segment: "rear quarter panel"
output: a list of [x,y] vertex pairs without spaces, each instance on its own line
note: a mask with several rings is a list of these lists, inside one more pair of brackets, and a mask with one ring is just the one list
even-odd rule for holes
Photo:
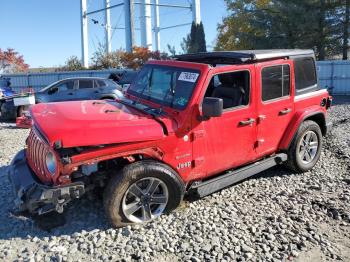
[[279,148],[281,150],[287,150],[294,136],[302,122],[310,117],[321,114],[326,118],[327,114],[326,108],[320,105],[323,99],[327,99],[329,96],[327,90],[323,89],[317,91],[312,92],[301,95],[295,96],[294,99],[295,112],[289,125],[281,141]]

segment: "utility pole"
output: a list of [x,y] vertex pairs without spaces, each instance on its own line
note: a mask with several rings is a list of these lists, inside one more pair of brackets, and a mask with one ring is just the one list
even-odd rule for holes
[[154,33],[155,37],[154,48],[152,48],[156,51],[160,51],[160,26],[159,9],[159,0],[154,0],[153,11],[154,19],[153,24],[154,22]]
[[201,16],[200,9],[201,11],[200,4],[200,0],[192,0],[192,12],[193,22],[197,23],[195,24],[200,24],[201,22]]
[[[153,49],[159,51],[160,49],[160,31],[190,25],[193,23],[189,22],[164,27],[160,28],[160,7],[169,8],[185,9],[189,10],[193,13],[192,20],[198,24],[201,22],[200,9],[200,0],[192,0],[192,4],[188,5],[170,4],[160,4],[158,0],[124,0],[120,3],[112,5],[110,3],[111,0],[104,0],[104,8],[87,12],[87,0],[81,0],[81,32],[82,54],[82,63],[87,69],[89,60],[88,43],[88,17],[91,15],[104,12],[105,16],[105,47],[106,53],[111,52],[111,34],[110,9],[124,6],[125,28],[117,28],[125,30],[125,48],[127,52],[132,52],[135,43],[134,32],[134,5],[140,5],[140,18],[141,44],[142,46],[151,50]],[[153,19],[154,27],[152,30],[152,7],[153,6],[154,17]],[[155,41],[153,44],[153,33],[154,32]]]
[[134,18],[134,7],[133,0],[124,0],[124,6],[125,26],[125,31],[126,51],[128,52],[132,52],[132,50],[134,43],[134,28],[133,24]]
[[86,12],[87,14],[87,1],[85,0],[81,0],[81,35],[82,55],[82,65],[86,68],[90,67],[89,66],[89,62],[88,43],[88,22]]
[[105,43],[106,53],[110,53],[112,48],[111,43],[111,27],[110,10],[110,0],[104,0],[105,16]]
[[151,14],[151,0],[141,0],[140,9],[140,19],[141,39],[141,44],[142,46],[151,50],[152,48],[152,35]]

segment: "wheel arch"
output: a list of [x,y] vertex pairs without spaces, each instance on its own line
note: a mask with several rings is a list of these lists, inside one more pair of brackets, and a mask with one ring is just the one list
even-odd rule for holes
[[175,167],[164,161],[164,159],[159,157],[155,155],[152,155],[145,153],[140,152],[135,154],[130,155],[126,155],[120,156],[116,158],[110,159],[111,160],[125,159],[129,162],[124,165],[125,166],[135,164],[139,162],[145,163],[149,163],[157,165],[160,165],[166,168],[172,172],[181,182],[186,188],[187,184],[182,177]]
[[314,114],[305,118],[303,121],[311,120],[317,123],[319,126],[321,130],[323,136],[325,136],[327,132],[326,122],[326,118],[323,112],[319,112],[319,113]]
[[16,109],[16,116],[19,117],[20,117],[24,107],[22,106],[17,106]]
[[84,154],[79,154],[74,156],[70,158],[70,163],[64,166],[62,170],[62,174],[67,175],[71,174],[75,169],[83,165],[94,163],[99,163],[105,161],[111,161],[121,159],[126,159],[130,163],[136,162],[140,160],[146,159],[150,159],[164,164],[169,165],[163,161],[163,153],[160,149],[151,147],[151,148],[138,149],[134,150],[130,150],[119,152],[108,151],[101,153],[97,155],[96,152],[91,152]]
[[103,95],[98,99],[102,100],[111,99],[112,100],[116,99],[116,96],[111,94],[105,94],[107,95]]
[[280,151],[281,150],[287,150],[289,147],[300,126],[304,121],[311,120],[317,123],[320,127],[323,136],[325,136],[327,131],[326,122],[326,117],[324,112],[318,109],[319,110],[307,110],[300,112],[296,113],[294,117],[292,119],[286,131],[283,136],[279,146]]

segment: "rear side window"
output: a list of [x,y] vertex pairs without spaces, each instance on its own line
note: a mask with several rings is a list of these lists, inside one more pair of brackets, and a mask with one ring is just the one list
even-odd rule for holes
[[281,65],[277,66],[266,67],[262,69],[262,101],[267,101],[290,95],[290,69],[289,65]]
[[106,85],[106,83],[104,81],[100,80],[96,80],[97,84],[96,86],[99,87],[105,87]]
[[89,80],[79,80],[79,89],[93,88],[93,81]]
[[296,90],[299,91],[312,87],[316,85],[317,85],[316,69],[314,59],[310,57],[306,57],[308,58],[298,58],[294,60],[295,74],[295,80]]

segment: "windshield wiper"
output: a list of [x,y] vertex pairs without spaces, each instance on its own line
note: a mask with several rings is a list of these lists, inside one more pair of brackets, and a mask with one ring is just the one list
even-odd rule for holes
[[[135,100],[134,102],[128,102],[124,100],[121,100],[117,101],[125,105],[130,106],[135,109],[144,113],[149,114],[155,117],[158,115],[153,112],[153,111],[145,109],[140,107],[135,104]],[[142,105],[140,102],[139,105]]]
[[[147,87],[150,92],[151,88],[150,88],[152,80],[153,74],[154,69],[152,67],[151,72],[148,78],[147,85],[144,86],[141,92],[140,94],[139,92],[139,96],[138,99],[134,101],[134,104],[138,104],[143,96],[143,95]],[[150,95],[149,96],[150,98]]]
[[160,115],[163,111],[163,107],[164,107],[166,102],[166,98],[168,97],[170,92],[171,92],[172,98],[170,105],[170,107],[173,107],[173,103],[175,98],[175,94],[176,90],[175,92],[173,73],[171,76],[171,77],[169,89],[167,91],[164,97],[163,98],[163,102],[160,107],[158,112]]

